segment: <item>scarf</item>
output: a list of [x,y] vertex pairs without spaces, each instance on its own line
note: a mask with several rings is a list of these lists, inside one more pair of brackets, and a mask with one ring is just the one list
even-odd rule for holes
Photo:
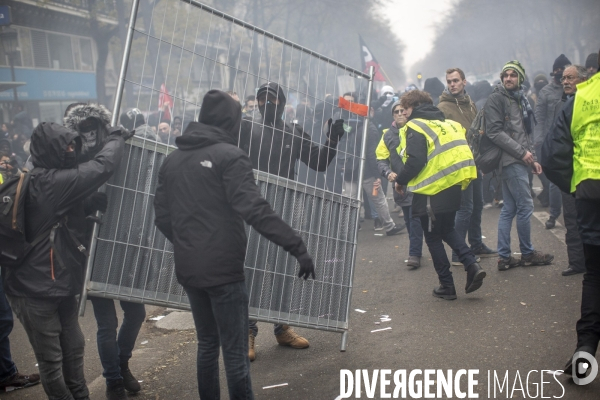
[[523,115],[522,114],[525,128],[527,133],[530,134],[533,132],[533,128],[536,123],[535,115],[529,102],[526,95],[525,96],[524,91],[521,87],[521,89],[514,91],[505,91],[512,97],[516,100],[519,105]]

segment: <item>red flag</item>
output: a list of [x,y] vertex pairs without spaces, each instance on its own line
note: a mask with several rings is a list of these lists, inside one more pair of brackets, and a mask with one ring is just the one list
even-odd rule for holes
[[386,81],[381,71],[381,67],[375,58],[367,47],[364,41],[360,35],[359,36],[360,45],[361,51],[361,59],[363,70],[363,72],[368,73],[370,65],[374,67],[374,76],[373,81]]
[[158,109],[163,112],[163,119],[171,121],[171,115],[173,106],[173,102],[172,98],[169,94],[165,84],[164,83],[161,85],[160,92],[158,102]]
[[338,106],[341,108],[351,112],[358,115],[365,117],[367,117],[369,111],[369,107],[365,105],[357,103],[352,102],[347,100],[340,96]]

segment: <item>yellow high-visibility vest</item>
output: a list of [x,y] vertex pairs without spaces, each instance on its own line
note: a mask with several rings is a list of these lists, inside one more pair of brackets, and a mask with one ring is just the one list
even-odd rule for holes
[[[407,190],[411,192],[427,195],[434,195],[459,183],[464,191],[471,181],[477,177],[477,173],[472,153],[465,139],[465,129],[457,122],[450,120],[442,121],[436,120],[414,119],[408,122],[406,126],[424,136],[427,142],[428,153],[426,166],[421,170],[419,174],[408,183]],[[404,154],[403,157],[405,164],[408,156]]]
[[577,185],[584,180],[600,180],[600,74],[596,74],[590,79],[577,85],[577,91],[575,95],[572,120],[571,125],[571,134],[573,138],[574,147],[573,166],[573,175],[571,183],[571,192],[575,192]]

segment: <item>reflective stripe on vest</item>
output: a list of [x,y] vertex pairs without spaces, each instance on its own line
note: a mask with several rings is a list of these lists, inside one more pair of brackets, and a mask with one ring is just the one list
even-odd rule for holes
[[[427,163],[417,176],[410,181],[407,186],[408,191],[428,195],[434,195],[452,186],[460,184],[462,189],[466,189],[470,182],[476,178],[476,169],[472,154],[465,139],[464,129],[459,123],[450,120],[442,121],[415,119],[408,122],[406,126],[422,135],[426,138],[428,149]],[[408,156],[404,155],[405,163]]]
[[577,85],[577,91],[575,95],[573,110],[573,115],[571,125],[571,134],[573,138],[574,145],[573,166],[573,175],[571,183],[571,192],[575,192],[578,184],[585,180],[600,180],[600,74],[596,74],[590,79]]

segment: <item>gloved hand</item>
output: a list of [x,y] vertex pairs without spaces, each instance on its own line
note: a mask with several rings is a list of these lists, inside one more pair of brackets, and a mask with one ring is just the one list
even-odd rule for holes
[[94,192],[86,199],[85,203],[86,212],[89,214],[99,211],[103,213],[107,210],[108,203],[107,194],[100,192]]
[[328,131],[327,136],[331,142],[338,143],[343,136],[345,132],[344,127],[344,120],[340,119],[336,120],[332,125],[332,121],[331,117],[328,121]]
[[312,276],[312,279],[315,279],[314,264],[312,259],[308,253],[304,253],[297,257],[297,260],[300,266],[298,277],[303,278],[306,280]]
[[126,141],[135,135],[135,130],[130,132],[130,131],[125,128],[121,125],[117,125],[119,126],[110,127],[109,130],[109,135],[115,135],[120,136],[122,137],[124,141]]

